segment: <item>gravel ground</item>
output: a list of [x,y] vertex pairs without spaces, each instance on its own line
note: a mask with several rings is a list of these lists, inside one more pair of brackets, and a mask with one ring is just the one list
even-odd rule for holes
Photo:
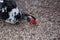
[[20,10],[24,11],[29,14],[35,16],[37,20],[37,24],[39,24],[37,26],[29,24],[27,21],[23,20],[19,21],[19,24],[14,24],[16,25],[9,24],[2,21],[0,21],[0,40],[60,40],[60,0],[17,0],[17,3],[20,9]]

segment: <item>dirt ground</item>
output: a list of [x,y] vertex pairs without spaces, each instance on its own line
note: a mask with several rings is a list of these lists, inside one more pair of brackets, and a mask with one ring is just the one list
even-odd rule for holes
[[19,24],[14,24],[16,25],[9,24],[2,21],[0,21],[0,40],[60,40],[60,0],[17,0],[17,3],[20,9],[20,10],[24,11],[29,14],[34,16],[35,18],[36,16],[37,24],[39,25],[36,26],[32,25],[28,22],[24,20],[19,21]]

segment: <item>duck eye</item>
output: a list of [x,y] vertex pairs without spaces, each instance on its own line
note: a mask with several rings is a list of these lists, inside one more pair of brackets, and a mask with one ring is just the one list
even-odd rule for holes
[[11,19],[8,20],[11,21]]
[[14,14],[16,15],[16,11]]

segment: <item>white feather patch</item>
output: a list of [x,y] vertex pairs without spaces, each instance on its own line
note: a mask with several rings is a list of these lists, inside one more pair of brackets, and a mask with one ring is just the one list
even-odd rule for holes
[[3,3],[3,0],[0,0],[0,3]]
[[[17,20],[13,17],[16,16],[19,12],[18,7],[17,7],[13,9],[9,12],[9,18],[4,22],[7,22],[13,24],[17,22]],[[11,19],[11,21],[8,20]],[[15,13],[15,14],[14,15],[14,13]],[[13,15],[13,16],[12,17],[12,15]]]

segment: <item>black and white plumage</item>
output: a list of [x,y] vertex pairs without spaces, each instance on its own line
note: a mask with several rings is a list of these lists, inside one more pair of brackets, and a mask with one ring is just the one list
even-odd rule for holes
[[6,20],[4,21],[12,24],[16,24],[14,23],[19,22],[17,21],[21,18],[22,19],[26,19],[28,22],[30,18],[33,18],[34,20],[36,19],[32,16],[28,14],[24,13],[20,13],[17,5],[15,1],[16,0],[0,0],[0,6],[1,4],[0,11],[0,18],[4,20]]

